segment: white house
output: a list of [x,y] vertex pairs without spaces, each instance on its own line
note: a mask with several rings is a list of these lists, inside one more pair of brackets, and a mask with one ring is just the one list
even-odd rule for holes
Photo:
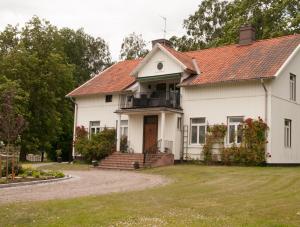
[[[113,127],[117,129],[117,150],[120,151],[120,140],[122,134],[128,136],[129,151],[133,153],[146,153],[157,149],[171,152],[176,160],[183,158],[201,159],[202,147],[205,140],[206,125],[226,123],[229,131],[236,131],[239,123],[248,117],[255,118],[260,117],[266,121],[269,127],[267,151],[269,155],[267,163],[300,163],[300,94],[297,90],[300,84],[300,34],[270,39],[255,41],[255,30],[250,26],[245,26],[240,29],[240,36],[239,43],[220,47],[182,53],[173,49],[167,40],[153,40],[153,48],[147,56],[143,59],[124,61],[115,64],[90,80],[67,95],[76,102],[74,127],[82,125],[88,129],[90,133],[95,133],[105,127]],[[241,142],[233,133],[227,133],[226,144]]]

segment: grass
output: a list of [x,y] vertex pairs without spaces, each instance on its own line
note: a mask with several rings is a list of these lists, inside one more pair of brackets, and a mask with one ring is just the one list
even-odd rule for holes
[[234,167],[183,165],[145,170],[141,172],[163,175],[173,179],[172,183],[166,186],[149,189],[137,192],[118,193],[102,196],[93,196],[74,199],[39,202],[30,202],[19,204],[7,205],[0,207],[1,213],[0,226],[279,226],[300,226],[300,167]]

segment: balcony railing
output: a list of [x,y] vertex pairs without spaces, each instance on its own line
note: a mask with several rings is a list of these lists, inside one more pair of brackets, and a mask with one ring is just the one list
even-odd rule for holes
[[180,109],[181,97],[179,93],[177,92],[161,92],[156,91],[152,92],[137,92],[133,94],[129,95],[125,95],[121,96],[120,105],[120,109],[138,108],[159,107],[166,107]]

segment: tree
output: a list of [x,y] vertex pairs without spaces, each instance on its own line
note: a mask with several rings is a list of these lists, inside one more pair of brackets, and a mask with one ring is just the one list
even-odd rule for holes
[[55,158],[55,149],[62,149],[64,159],[68,159],[72,146],[73,114],[73,103],[64,96],[77,86],[90,78],[90,76],[102,70],[110,64],[110,55],[108,47],[104,40],[90,36],[82,30],[74,31],[70,29],[66,28],[60,30],[48,22],[35,16],[21,28],[8,25],[5,30],[0,33],[0,74],[4,75],[11,80],[18,81],[22,89],[28,92],[28,113],[25,117],[29,125],[23,133],[21,144],[21,153],[23,160],[27,152],[47,152],[50,158]]
[[[25,105],[27,97],[27,94],[22,90],[17,82],[11,81],[6,78],[2,76],[0,79],[0,136],[0,140],[6,144],[6,177],[8,177],[8,157],[10,150],[10,145],[14,144],[25,128],[25,120],[23,115],[25,111]],[[12,167],[12,179],[14,179],[14,150],[13,148]]]
[[76,87],[88,80],[91,76],[96,74],[103,70],[107,67],[111,65],[111,57],[108,46],[104,40],[100,38],[95,38],[85,33],[83,29],[80,29],[76,31],[68,28],[64,28],[59,30],[60,38],[61,45],[63,50],[67,57],[68,63],[75,65],[74,75],[75,85]]
[[146,49],[146,42],[143,40],[142,35],[138,35],[134,33],[132,33],[123,39],[123,42],[121,46],[120,57],[121,60],[132,60],[138,58],[143,57],[150,51]]
[[183,51],[193,50],[233,43],[237,41],[240,27],[245,24],[250,24],[256,28],[256,39],[263,39],[296,33],[300,33],[300,16],[299,12],[300,8],[300,3],[296,0],[285,0],[281,1],[275,0],[238,0],[230,1],[204,0],[199,6],[196,12],[185,20],[183,25],[187,32],[187,34],[181,37],[172,36],[171,40],[177,49]]

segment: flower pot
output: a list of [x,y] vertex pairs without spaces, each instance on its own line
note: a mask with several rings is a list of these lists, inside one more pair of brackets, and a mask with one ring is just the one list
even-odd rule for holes
[[99,165],[97,164],[99,164],[97,160],[92,160],[92,165],[95,167]]
[[57,162],[60,163],[62,162],[62,157],[57,157]]

